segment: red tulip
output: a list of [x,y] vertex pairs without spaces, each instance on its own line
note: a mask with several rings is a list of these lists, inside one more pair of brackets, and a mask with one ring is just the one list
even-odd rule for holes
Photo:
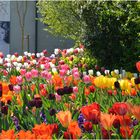
[[113,106],[112,108],[116,114],[121,115],[125,115],[127,113],[128,109],[128,108],[127,104],[122,102],[123,103],[116,102]]
[[136,67],[139,72],[140,72],[140,62],[139,60],[136,64]]

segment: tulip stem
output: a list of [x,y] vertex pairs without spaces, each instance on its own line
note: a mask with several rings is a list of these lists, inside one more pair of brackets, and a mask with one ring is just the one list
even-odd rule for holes
[[[123,114],[124,126],[126,127],[126,124],[125,119]],[[128,138],[128,134],[126,128],[125,130],[127,140]]]

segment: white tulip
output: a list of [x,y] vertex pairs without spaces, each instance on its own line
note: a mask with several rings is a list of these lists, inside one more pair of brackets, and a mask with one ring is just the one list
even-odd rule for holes
[[96,73],[97,76],[100,76],[101,74],[98,70]]
[[21,65],[23,64],[19,63],[16,65],[21,68],[23,66]]
[[40,53],[36,53],[37,58],[41,57],[40,56]]
[[42,70],[46,68],[45,67],[44,64],[41,64],[40,67]]
[[10,58],[12,56],[9,54],[8,53],[7,58]]
[[57,69],[56,68],[52,68],[52,72],[55,73],[57,72]]
[[31,57],[31,53],[28,53],[28,57]]
[[57,55],[59,54],[59,49],[54,49],[54,54]]
[[10,59],[13,60],[15,59],[15,55],[12,55]]
[[35,60],[33,60],[32,63],[35,64],[38,62]]
[[110,70],[105,70],[104,72],[106,75],[109,74]]
[[136,73],[133,74],[135,78],[138,78],[138,74]]
[[11,63],[7,63],[7,67],[11,67]]
[[83,72],[84,77],[86,74],[87,76],[87,72]]
[[51,56],[51,58],[55,58],[55,54],[51,54],[50,58]]
[[0,64],[3,64],[3,59],[0,59]]
[[8,58],[5,58],[5,61],[10,62],[12,61]]
[[119,70],[118,69],[114,69],[114,72],[117,74],[119,74]]
[[16,67],[16,70],[19,71],[20,71],[20,67]]
[[19,64],[17,62],[13,62],[13,65],[16,66]]
[[26,62],[24,64],[25,69],[26,68],[30,65]]
[[22,60],[22,56],[19,56],[17,59],[18,63],[19,62]]
[[70,74],[70,70],[68,70],[67,73],[68,76]]
[[40,54],[41,57],[45,55],[44,54],[42,51]]
[[28,54],[27,50],[25,53],[24,51],[24,55],[27,56]]
[[88,70],[89,75],[93,75],[93,70],[91,69],[92,70]]

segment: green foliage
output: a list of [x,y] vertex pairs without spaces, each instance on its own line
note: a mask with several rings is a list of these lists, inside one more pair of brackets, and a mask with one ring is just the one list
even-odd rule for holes
[[127,2],[123,1],[109,1],[102,2],[96,1],[92,1],[90,5],[87,7],[83,9],[83,13],[82,15],[85,21],[87,26],[86,31],[86,35],[84,39],[84,43],[86,47],[90,50],[91,54],[96,58],[101,66],[104,66],[110,68],[118,68],[122,67],[128,70],[135,70],[135,62],[138,61],[138,57],[140,53],[140,16],[139,18],[140,12],[140,3],[135,1],[131,2],[131,1]]
[[140,54],[140,2],[134,1],[92,1],[88,0],[82,1],[71,1],[66,0],[62,1],[39,1],[37,4],[38,10],[42,17],[40,19],[43,23],[49,25],[45,28],[47,30],[55,35],[59,35],[79,41],[83,42],[86,47],[88,51],[87,53],[90,58],[95,58],[98,60],[98,64],[105,67],[113,69],[122,67],[127,70],[135,70],[135,62],[138,61],[138,57]]
[[[82,34],[83,22],[81,19],[80,14],[81,11],[80,10],[79,6],[76,2],[72,1],[74,2],[63,0],[65,1],[40,1],[37,3],[38,11],[41,15],[42,16],[40,19],[43,23],[48,25],[46,28],[47,31],[56,35],[61,35],[65,37],[66,38],[70,38],[75,40],[79,40],[80,35]],[[80,3],[82,3],[81,1]]]

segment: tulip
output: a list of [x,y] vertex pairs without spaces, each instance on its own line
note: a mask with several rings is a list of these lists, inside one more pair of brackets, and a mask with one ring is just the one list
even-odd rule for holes
[[23,81],[22,76],[18,76],[17,75],[16,80],[19,85],[21,85]]
[[139,72],[140,72],[140,62],[139,60],[136,64],[136,67]]
[[26,71],[26,69],[22,69],[21,68],[20,73],[22,76],[25,75]]
[[84,83],[86,83],[86,84],[91,82],[90,77],[91,76],[86,75],[83,77]]
[[79,79],[80,77],[80,76],[79,72],[74,72],[73,75],[74,79]]
[[31,72],[27,72],[26,74],[25,72],[25,77],[27,81],[30,81],[32,78],[32,73]]
[[33,70],[32,68],[31,73],[33,77],[38,77],[38,71],[34,69]]
[[70,123],[72,120],[72,116],[70,111],[61,111],[57,113],[56,116],[58,120],[59,120],[63,127],[68,127]]
[[78,87],[74,86],[76,87],[73,87],[73,91],[74,93],[78,93]]
[[93,75],[93,70],[88,70],[89,75]]
[[17,85],[13,87],[13,90],[17,93],[18,93],[22,90],[21,89],[19,85]]

